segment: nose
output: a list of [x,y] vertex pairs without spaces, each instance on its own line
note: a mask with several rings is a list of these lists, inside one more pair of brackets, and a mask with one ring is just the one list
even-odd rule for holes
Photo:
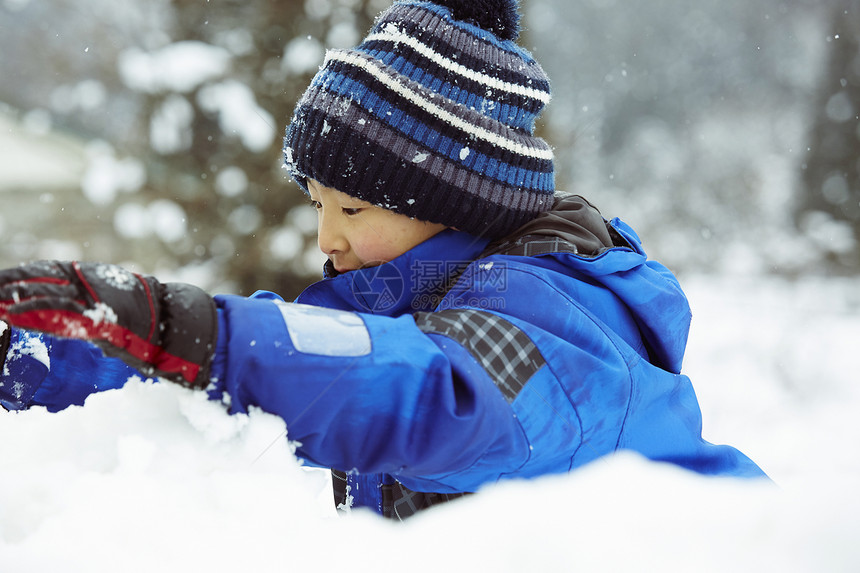
[[333,221],[331,215],[326,215],[325,210],[319,211],[318,224],[318,246],[323,253],[328,256],[343,253],[347,250],[348,244],[344,235],[335,221]]

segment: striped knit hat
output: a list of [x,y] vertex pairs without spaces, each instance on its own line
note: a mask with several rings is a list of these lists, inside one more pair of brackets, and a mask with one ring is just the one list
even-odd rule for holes
[[550,99],[549,80],[540,66],[517,42],[519,16],[516,0],[438,0],[434,2],[407,0],[397,2],[380,15],[366,39],[355,49],[328,51],[323,65],[298,103],[283,143],[287,168],[293,178],[307,191],[307,178],[350,195],[404,215],[449,226],[488,238],[498,238],[551,207],[554,188],[553,153],[546,141],[534,135],[535,119]]

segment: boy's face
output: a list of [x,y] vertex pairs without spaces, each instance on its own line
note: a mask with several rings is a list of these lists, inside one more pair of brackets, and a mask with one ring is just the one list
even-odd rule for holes
[[338,273],[381,264],[391,260],[445,229],[445,225],[421,221],[387,210],[323,185],[313,179],[308,179],[308,188],[313,206],[318,210],[318,245],[322,252],[327,255]]

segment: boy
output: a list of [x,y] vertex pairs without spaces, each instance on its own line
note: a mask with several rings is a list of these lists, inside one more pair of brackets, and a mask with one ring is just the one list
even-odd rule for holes
[[[64,406],[56,388],[120,385],[132,368],[207,392],[239,413],[254,405],[283,418],[303,460],[333,470],[336,501],[340,507],[367,506],[396,519],[499,480],[566,472],[621,448],[705,474],[757,477],[765,474],[738,450],[702,441],[700,413],[690,381],[680,371],[691,313],[676,279],[662,265],[648,261],[633,230],[617,220],[608,222],[581,197],[554,193],[552,149],[534,134],[534,120],[549,99],[549,82],[537,62],[515,43],[518,20],[515,1],[473,2],[403,0],[384,11],[361,46],[331,52],[298,105],[284,139],[287,170],[309,196],[319,215],[319,246],[328,257],[325,279],[309,287],[291,304],[270,293],[212,298],[189,284],[165,284],[107,264],[42,262],[0,272],[0,318],[14,326],[4,337],[14,347],[40,330],[51,360],[37,377],[20,375],[20,352],[7,359],[7,377],[20,391],[5,403],[14,408],[43,403],[56,410]],[[116,360],[78,351],[92,342]]]

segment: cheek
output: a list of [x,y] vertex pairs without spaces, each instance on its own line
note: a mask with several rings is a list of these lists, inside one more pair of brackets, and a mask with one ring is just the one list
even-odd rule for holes
[[387,262],[401,255],[409,248],[408,241],[409,229],[397,218],[391,217],[381,218],[374,220],[368,220],[359,233],[355,233],[351,238],[351,246],[356,256],[365,264],[376,264],[382,262]]
[[363,264],[377,264],[383,262],[387,262],[400,255],[402,252],[396,240],[386,240],[376,235],[365,235],[355,241],[351,244],[353,251]]

